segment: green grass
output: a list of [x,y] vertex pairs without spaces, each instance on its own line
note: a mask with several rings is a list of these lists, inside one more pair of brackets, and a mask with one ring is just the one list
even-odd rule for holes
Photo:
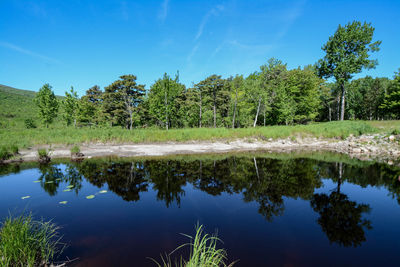
[[[222,241],[215,235],[211,236],[203,232],[203,225],[197,225],[196,228],[196,234],[194,238],[188,235],[184,235],[191,240],[191,242],[180,246],[172,252],[164,257],[161,257],[161,263],[153,260],[159,267],[170,267],[174,266],[178,267],[206,267],[229,266],[233,266],[234,262],[229,265],[226,265],[227,254],[225,249],[217,248],[217,244]],[[179,260],[172,261],[171,257],[173,253],[186,246],[190,246],[190,254],[188,259],[186,260],[181,256]]]
[[32,215],[22,215],[18,217],[14,217],[10,216],[4,221],[0,230],[0,266],[11,266],[15,267],[20,266],[42,266],[46,264],[50,264],[55,257],[62,251],[63,246],[60,242],[60,238],[58,234],[59,228],[51,222],[37,221],[33,220]]
[[20,129],[0,129],[0,146],[6,146],[17,145],[22,148],[30,147],[35,145],[52,144],[62,144],[69,145],[100,142],[105,143],[115,143],[119,144],[128,143],[143,143],[166,142],[206,141],[229,140],[248,138],[250,139],[255,138],[265,140],[270,138],[275,139],[279,138],[298,137],[316,137],[344,139],[351,134],[357,136],[362,134],[366,134],[382,132],[387,133],[391,132],[395,129],[400,129],[400,121],[377,122],[357,121],[335,121],[337,122],[316,123],[308,125],[282,126],[273,126],[250,128],[233,129],[221,128],[200,128],[172,129],[168,131],[161,129],[135,129],[131,131],[117,127],[111,128],[80,128],[66,127],[62,128],[56,127],[52,128]]

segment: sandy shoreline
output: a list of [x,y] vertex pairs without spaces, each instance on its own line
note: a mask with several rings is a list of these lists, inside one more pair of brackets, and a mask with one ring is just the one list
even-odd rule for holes
[[[140,144],[84,144],[80,145],[80,149],[85,158],[108,156],[131,157],[162,156],[184,154],[218,153],[233,152],[256,151],[289,152],[297,150],[302,151],[325,151],[341,153],[363,160],[374,159],[378,159],[389,162],[396,161],[400,158],[400,146],[398,140],[400,137],[396,136],[364,135],[366,136],[350,137],[345,140],[335,139],[299,138],[293,138],[273,140],[242,139],[231,141],[225,141],[205,142],[195,141],[183,143],[174,143],[170,142],[166,143]],[[53,145],[51,148],[51,158],[71,158],[70,147],[61,145]],[[37,151],[38,146],[33,148],[21,151],[18,157],[25,161],[34,161],[38,160]],[[49,148],[51,146],[39,146]]]

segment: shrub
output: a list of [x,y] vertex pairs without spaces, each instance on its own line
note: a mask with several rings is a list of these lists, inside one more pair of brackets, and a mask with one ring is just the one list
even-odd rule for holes
[[391,133],[393,135],[399,135],[400,133],[400,131],[398,129],[394,129]]
[[58,233],[59,228],[51,222],[37,221],[33,220],[32,214],[15,217],[9,216],[4,222],[0,230],[0,265],[5,267],[12,266],[48,266],[55,257],[61,253],[65,246],[60,242],[61,238]]
[[75,145],[71,148],[71,151],[70,149],[71,154],[76,154],[80,153],[80,149],[79,146]]
[[7,147],[3,146],[1,147],[0,148],[0,160],[5,160],[9,159],[12,155]]
[[40,164],[41,163],[46,163],[50,162],[51,159],[49,155],[51,154],[47,151],[47,150],[43,148],[44,149],[38,149],[38,155]]
[[32,120],[34,119],[29,118],[25,120],[25,127],[28,129],[36,128],[37,127],[34,121]]

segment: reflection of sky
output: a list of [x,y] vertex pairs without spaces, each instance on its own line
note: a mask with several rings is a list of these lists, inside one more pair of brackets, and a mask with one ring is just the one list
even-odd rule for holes
[[[366,242],[357,248],[346,248],[330,243],[317,222],[319,215],[313,211],[308,200],[284,198],[285,211],[282,216],[273,218],[272,222],[268,222],[258,212],[259,204],[255,202],[247,203],[243,201],[243,195],[223,193],[218,196],[213,196],[201,191],[190,184],[183,187],[185,193],[182,197],[180,207],[175,202],[167,209],[164,201],[157,200],[157,193],[150,184],[147,192],[141,192],[139,202],[127,202],[112,192],[97,194],[100,190],[109,190],[106,184],[103,188],[98,188],[83,179],[82,188],[77,196],[75,192],[62,192],[68,184],[62,182],[58,189],[58,194],[52,197],[44,191],[39,183],[32,183],[40,177],[39,169],[28,169],[16,174],[11,174],[0,179],[0,216],[4,217],[11,211],[32,210],[37,217],[53,218],[55,222],[63,227],[62,232],[70,246],[65,252],[70,258],[81,257],[80,264],[103,265],[123,265],[134,259],[139,266],[153,265],[145,257],[158,257],[160,252],[173,250],[178,244],[188,241],[178,233],[193,233],[196,222],[202,223],[210,233],[217,229],[220,237],[224,240],[224,246],[233,259],[241,259],[239,266],[262,266],[260,262],[272,265],[294,264],[299,265],[321,265],[328,262],[334,265],[342,263],[376,265],[380,263],[387,265],[394,265],[400,246],[398,240],[400,236],[400,208],[398,202],[389,196],[386,189],[369,186],[365,188],[346,182],[341,183],[341,191],[352,201],[369,204],[371,208],[370,214],[363,215],[371,221],[372,230],[366,230]],[[338,184],[329,179],[323,179],[323,186],[314,192],[329,194]],[[84,197],[96,193],[95,199],[89,200]],[[31,199],[21,200],[21,197],[30,195]],[[59,205],[59,201],[68,201],[67,205]],[[60,165],[61,170],[65,170],[65,165]]]

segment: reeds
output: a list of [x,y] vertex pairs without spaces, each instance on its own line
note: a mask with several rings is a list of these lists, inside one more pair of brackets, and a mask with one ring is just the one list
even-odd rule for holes
[[[203,232],[203,225],[196,225],[196,233],[194,238],[188,235],[184,234],[184,236],[188,237],[191,241],[178,247],[173,251],[165,256],[161,256],[161,264],[153,259],[152,260],[160,267],[202,267],[233,266],[234,262],[228,265],[224,262],[227,260],[227,254],[225,249],[221,248],[217,248],[217,244],[222,241],[215,235],[209,235]],[[175,258],[174,263],[173,262],[171,256],[175,253],[180,249],[187,246],[191,247],[190,249],[189,259],[185,260],[181,255],[179,259]]]
[[42,220],[38,221],[34,220],[31,214],[15,217],[9,216],[2,224],[0,231],[0,266],[4,267],[35,266],[44,266],[50,264],[53,259],[64,249],[64,245],[61,242],[61,238],[58,233],[59,227],[50,221],[46,222]]

